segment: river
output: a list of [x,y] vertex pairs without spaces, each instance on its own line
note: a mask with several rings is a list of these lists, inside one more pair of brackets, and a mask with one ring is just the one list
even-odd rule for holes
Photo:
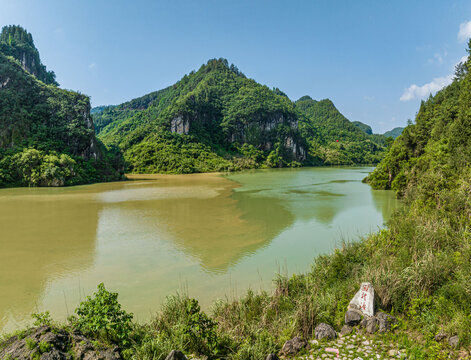
[[247,289],[269,289],[276,273],[288,274],[307,271],[315,256],[331,251],[345,240],[353,241],[382,227],[398,204],[392,192],[374,190],[360,181],[374,168],[366,167],[322,167],[316,168],[258,170],[223,175],[213,174],[136,176],[130,181],[61,188],[16,188],[0,189],[0,332],[15,330],[31,322],[30,313],[50,310],[54,319],[62,320],[72,313],[77,305],[95,290],[98,283],[104,282],[107,289],[119,293],[119,299],[125,309],[133,313],[138,321],[146,321],[157,311],[167,295],[179,292],[196,297],[205,309],[217,298],[233,298],[243,295]]

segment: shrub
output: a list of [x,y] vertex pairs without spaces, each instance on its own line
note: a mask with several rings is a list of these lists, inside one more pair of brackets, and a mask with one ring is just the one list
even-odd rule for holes
[[73,317],[70,319],[73,325],[85,334],[99,338],[105,341],[115,343],[125,347],[130,345],[131,323],[133,315],[121,309],[121,306],[117,300],[118,294],[107,291],[103,283],[98,285],[98,290],[93,297],[88,297],[76,310],[77,317]]

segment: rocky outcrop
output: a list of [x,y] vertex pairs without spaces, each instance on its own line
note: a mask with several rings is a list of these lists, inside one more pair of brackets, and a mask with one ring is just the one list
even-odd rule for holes
[[367,333],[372,334],[378,331],[382,333],[388,332],[393,329],[393,325],[397,324],[397,319],[390,315],[380,312],[376,312],[376,308],[379,301],[375,293],[373,285],[370,283],[362,283],[359,290],[350,302],[347,310],[345,314],[345,325],[351,327],[360,324],[361,327],[365,329]]
[[[290,134],[279,140],[292,155],[295,160],[302,161],[306,159],[306,150],[301,145],[297,143],[294,136],[298,130],[298,120],[294,118],[287,118],[282,114],[275,114],[266,118],[255,119],[249,123],[240,123],[229,135],[227,141],[231,143],[237,142],[241,144],[249,142],[250,143],[258,142],[257,146],[266,151],[271,151],[274,143],[279,135],[277,132],[277,127],[284,124],[290,128]],[[173,118],[170,122],[170,131],[174,133],[188,135],[194,126],[193,122],[199,122],[207,125],[217,123],[216,119],[201,113],[194,118],[189,118],[185,115],[181,114]]]
[[185,135],[189,134],[190,128],[190,122],[187,118],[182,115],[179,115],[171,120],[170,129],[171,132],[181,134],[185,134]]
[[7,359],[28,360],[36,358],[43,360],[61,360],[76,359],[99,360],[120,360],[122,358],[117,347],[109,348],[97,348],[91,340],[87,338],[79,332],[70,333],[62,329],[54,328],[47,326],[41,326],[27,331],[22,335],[17,335],[7,339],[4,343],[0,343],[0,359]]

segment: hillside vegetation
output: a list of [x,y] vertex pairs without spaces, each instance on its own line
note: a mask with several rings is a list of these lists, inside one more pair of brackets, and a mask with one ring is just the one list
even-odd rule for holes
[[385,137],[366,134],[343,117],[329,100],[317,102],[305,96],[294,104],[280,89],[270,89],[247,77],[224,59],[214,59],[184,77],[174,85],[117,106],[100,107],[93,115],[99,138],[108,146],[116,146],[123,152],[129,171],[140,173],[185,173],[209,171],[236,170],[246,168],[315,165],[377,163],[385,153]]
[[122,167],[118,154],[111,156],[100,142],[96,139],[92,120],[90,114],[90,102],[88,96],[58,88],[53,71],[49,73],[39,59],[39,54],[33,43],[31,35],[19,26],[4,27],[0,37],[0,186],[24,185],[29,186],[58,186],[109,180],[120,178],[117,168]]

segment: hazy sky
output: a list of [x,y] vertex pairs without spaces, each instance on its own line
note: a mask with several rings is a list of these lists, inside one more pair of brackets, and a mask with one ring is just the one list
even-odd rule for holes
[[467,38],[471,36],[471,1],[411,1],[382,1],[378,0],[338,1],[310,0],[303,1],[209,0],[122,1],[118,0],[0,0],[0,25],[19,24],[31,32],[44,64],[55,72],[61,87],[79,91],[91,97],[92,105],[117,104],[173,84],[185,74],[197,69],[210,58],[226,58],[248,76],[270,87],[278,87],[294,100],[306,94],[315,99],[329,98],[349,120],[369,123],[375,132],[383,132],[397,126],[403,126],[409,117],[413,119],[422,98],[448,83],[455,65],[466,54]]

